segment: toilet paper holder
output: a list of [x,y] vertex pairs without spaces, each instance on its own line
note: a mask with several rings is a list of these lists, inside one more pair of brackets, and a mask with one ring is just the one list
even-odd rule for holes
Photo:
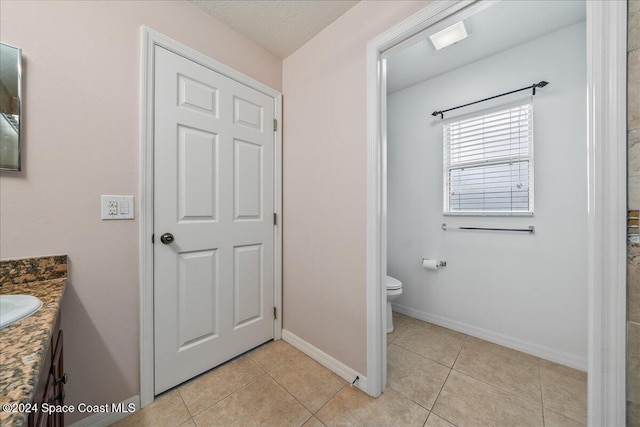
[[[447,262],[445,261],[437,261],[437,266],[440,267],[445,267],[447,266]],[[421,262],[422,262],[429,259],[427,258],[422,258]]]

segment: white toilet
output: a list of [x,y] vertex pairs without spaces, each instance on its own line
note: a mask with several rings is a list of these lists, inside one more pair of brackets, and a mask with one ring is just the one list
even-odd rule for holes
[[394,329],[393,320],[392,314],[391,301],[395,300],[398,296],[402,294],[402,283],[397,279],[390,276],[386,276],[387,303],[387,333],[391,333]]

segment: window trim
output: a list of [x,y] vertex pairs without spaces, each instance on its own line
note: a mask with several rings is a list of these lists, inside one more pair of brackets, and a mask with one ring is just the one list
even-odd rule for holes
[[[529,97],[512,102],[506,103],[451,118],[445,121],[442,130],[443,190],[443,216],[452,216],[456,217],[463,216],[479,216],[483,217],[487,216],[498,217],[533,217],[535,212],[535,197],[534,178],[535,174],[534,155],[535,138],[534,119],[533,96]],[[529,210],[525,211],[497,211],[493,210],[479,211],[452,211],[450,208],[449,185],[449,179],[448,174],[451,169],[457,169],[461,167],[470,167],[487,166],[508,163],[500,159],[506,159],[509,157],[504,157],[488,160],[483,160],[463,162],[452,168],[450,160],[447,156],[448,143],[445,137],[445,127],[452,123],[497,112],[524,106],[531,105],[531,139],[529,145],[529,153],[527,157],[521,157],[517,159],[520,161],[525,160],[529,162],[529,174],[528,178],[529,192]]]

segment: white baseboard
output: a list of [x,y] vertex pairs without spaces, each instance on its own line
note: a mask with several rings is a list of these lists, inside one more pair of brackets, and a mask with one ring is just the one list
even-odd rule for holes
[[475,326],[440,316],[431,314],[409,307],[398,304],[392,303],[393,311],[450,329],[478,338],[482,339],[510,348],[520,351],[563,365],[583,371],[587,371],[587,359],[578,357],[574,355],[522,340]]
[[293,346],[350,383],[358,376],[359,378],[355,385],[366,393],[368,390],[367,378],[363,374],[359,373],[321,350],[299,337],[284,328],[282,331],[282,339]]
[[[127,417],[128,416],[133,414],[133,412],[106,412],[102,413],[96,413],[88,417],[82,419],[72,424],[70,427],[107,427],[116,422]],[[136,395],[119,403],[125,408],[127,408],[129,404],[135,404],[136,411],[140,410],[140,396]],[[108,407],[112,407],[110,403]]]

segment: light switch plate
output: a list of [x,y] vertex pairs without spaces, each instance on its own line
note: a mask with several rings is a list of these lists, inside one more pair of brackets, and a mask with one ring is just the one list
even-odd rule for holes
[[106,220],[129,219],[134,219],[134,196],[120,195],[101,195],[101,219]]

